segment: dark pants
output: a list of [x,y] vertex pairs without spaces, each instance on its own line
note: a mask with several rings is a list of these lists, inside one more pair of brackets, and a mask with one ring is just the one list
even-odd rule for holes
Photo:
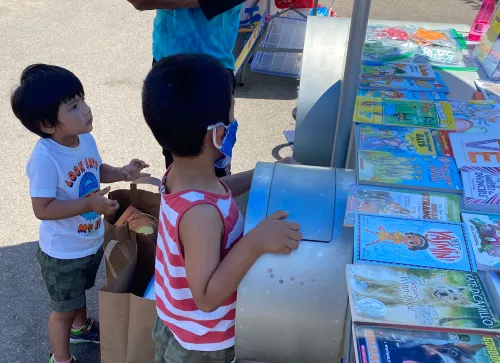
[[[230,175],[231,164],[229,164],[226,168],[222,169],[218,168],[215,167],[216,176],[220,178],[221,177]],[[165,165],[167,169],[173,163],[173,159],[172,155],[168,150],[164,149],[163,150],[163,154],[165,158]],[[230,69],[227,69],[231,76],[233,85],[233,95],[236,85],[236,81],[234,73],[234,71]],[[154,58],[151,65],[154,66],[157,62]]]

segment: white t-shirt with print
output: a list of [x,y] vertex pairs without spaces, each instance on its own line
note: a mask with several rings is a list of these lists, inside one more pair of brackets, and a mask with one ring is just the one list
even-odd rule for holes
[[[30,183],[30,197],[53,198],[59,200],[75,200],[89,196],[100,190],[100,167],[102,162],[94,139],[91,134],[79,135],[79,144],[76,148],[65,147],[48,138],[38,140],[27,166],[27,173]],[[41,221],[39,243],[41,250],[52,257],[60,259],[71,259],[85,257],[96,253],[103,243],[104,227],[101,216],[93,211],[81,215],[61,220]]]

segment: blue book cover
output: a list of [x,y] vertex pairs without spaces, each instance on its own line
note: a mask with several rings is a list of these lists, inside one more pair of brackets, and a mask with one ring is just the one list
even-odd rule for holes
[[354,226],[355,230],[354,263],[367,263],[405,267],[469,271],[477,271],[471,247],[466,237],[465,226],[461,223],[427,220],[411,219],[378,215],[356,214]]
[[385,151],[376,151],[358,150],[358,163],[357,167],[358,177],[358,184],[417,189],[461,193],[463,188],[459,172],[453,158],[436,156],[410,156],[398,155],[394,153]]
[[417,91],[395,90],[381,90],[359,89],[357,95],[358,96],[369,97],[384,98],[388,98],[408,100],[438,101],[445,101],[448,99],[446,93],[442,92],[430,91]]
[[437,72],[435,81],[393,78],[389,79],[382,77],[368,77],[360,79],[359,84],[359,89],[380,90],[395,90],[418,91],[423,91],[430,92],[434,91],[439,92],[449,92],[449,87],[444,82],[440,75]]

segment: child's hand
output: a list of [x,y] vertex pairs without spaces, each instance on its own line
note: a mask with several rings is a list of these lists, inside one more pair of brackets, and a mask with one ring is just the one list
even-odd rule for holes
[[123,173],[124,179],[124,181],[134,181],[142,177],[147,177],[151,175],[152,174],[145,173],[141,173],[142,170],[149,167],[150,166],[143,161],[138,159],[134,159],[129,163],[130,164],[125,166],[121,169]]
[[291,164],[298,165],[302,165],[296,161],[293,157],[287,157],[282,159],[281,159],[276,162],[276,163]]
[[106,215],[110,215],[114,214],[119,207],[117,201],[106,198],[105,196],[110,190],[109,186],[104,189],[93,194],[87,198],[88,200],[89,209],[94,212],[100,214]]
[[259,243],[263,253],[289,254],[293,250],[298,248],[298,242],[303,238],[301,233],[299,232],[300,226],[299,224],[283,220],[288,216],[288,212],[278,211],[269,216],[264,220],[254,229],[251,232],[255,241]]

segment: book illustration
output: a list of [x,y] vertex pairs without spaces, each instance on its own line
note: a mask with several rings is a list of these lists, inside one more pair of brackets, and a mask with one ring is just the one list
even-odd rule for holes
[[394,90],[378,90],[362,89],[358,89],[357,95],[360,96],[375,98],[386,98],[399,99],[412,100],[435,101],[446,101],[447,97],[446,93],[441,92],[429,91],[416,91]]
[[449,88],[444,82],[437,72],[435,80],[422,80],[402,78],[388,78],[384,76],[361,77],[359,81],[359,88],[362,89],[395,90],[418,91],[423,91],[427,92],[432,91],[448,93],[449,92]]
[[454,331],[458,329],[466,331],[481,330],[491,332],[499,332],[500,322],[478,274],[473,272],[403,268],[359,264],[357,265],[347,265],[347,279],[352,316],[354,322],[369,322],[396,325],[403,325],[407,327],[425,327],[429,329],[441,331]]
[[464,184],[464,201],[469,206],[486,206],[498,207],[500,204],[500,168],[492,167],[467,167],[462,168],[462,177]]
[[489,82],[480,80],[476,80],[475,82],[476,86],[481,92],[484,96],[485,100],[500,101],[500,84],[498,83]]
[[354,224],[354,219],[355,213],[360,213],[393,216],[399,216],[407,218],[438,220],[460,222],[459,196],[453,195],[415,191],[403,191],[399,192],[381,188],[352,185],[350,189],[347,201],[344,225],[352,227]]
[[473,214],[464,212],[462,215],[463,221],[466,227],[471,245],[473,249],[478,269],[485,270],[500,270],[500,215],[484,214]]
[[358,213],[355,217],[355,227],[354,261],[358,262],[420,268],[451,269],[449,270],[472,271],[476,270],[469,244],[465,236],[465,230],[463,224],[442,221],[409,219],[406,218],[363,214]]
[[419,155],[442,155],[441,147],[439,137],[429,129],[399,127],[382,125],[358,124],[359,142],[358,149],[362,150],[383,151],[388,151],[396,154]]
[[401,126],[421,127],[425,128],[455,130],[455,124],[451,108],[448,102],[409,101],[397,99],[381,98],[357,97],[355,109],[353,117],[354,122],[363,123],[381,124]]
[[422,189],[449,191],[452,192],[460,192],[462,189],[462,184],[458,170],[453,159],[447,157],[425,156],[417,156],[413,157],[399,156],[389,152],[379,151],[372,151],[358,150],[358,166],[357,168],[359,184],[368,184],[384,186],[391,186],[410,187]]
[[500,166],[500,132],[490,132],[486,134],[450,133],[449,137],[453,151],[457,166],[459,168],[466,166],[481,166],[485,167],[492,166]]
[[354,324],[353,331],[356,344],[356,353],[358,363],[423,363],[427,362],[444,363],[489,363],[498,362],[500,354],[500,337],[495,335],[469,334],[455,331],[443,332],[422,329],[413,330],[395,327],[375,326]]
[[404,78],[427,80],[435,80],[436,77],[431,65],[426,64],[406,63],[375,61],[374,61],[366,60],[362,62],[361,73],[361,77],[373,77]]
[[453,112],[457,132],[477,133],[496,132],[500,132],[500,102],[481,100],[469,100],[467,101],[449,101]]

